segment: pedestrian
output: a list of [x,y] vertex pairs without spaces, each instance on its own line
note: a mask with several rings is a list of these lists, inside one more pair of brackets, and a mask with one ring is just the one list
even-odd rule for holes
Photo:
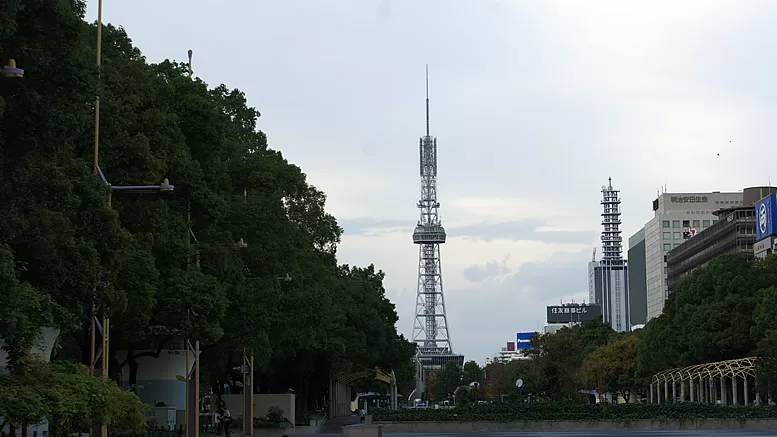
[[229,429],[231,420],[231,416],[230,411],[226,408],[226,404],[222,401],[219,408],[220,424],[220,435],[227,437],[230,437]]

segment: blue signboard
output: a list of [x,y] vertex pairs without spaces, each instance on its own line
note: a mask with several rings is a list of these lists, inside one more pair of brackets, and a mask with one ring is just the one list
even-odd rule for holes
[[536,333],[537,332],[517,332],[516,337],[518,342],[526,342],[531,340],[532,338]]
[[529,342],[517,342],[516,344],[516,348],[517,350],[526,349],[532,349],[533,347],[533,345]]
[[756,203],[755,209],[756,223],[756,239],[757,241],[776,233],[775,225],[777,222],[777,197],[774,193]]

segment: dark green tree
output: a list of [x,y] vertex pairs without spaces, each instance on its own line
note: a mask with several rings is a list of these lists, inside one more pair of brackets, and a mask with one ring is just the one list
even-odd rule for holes
[[467,383],[467,384],[474,381],[481,383],[483,383],[483,369],[474,361],[470,360],[465,363],[462,370],[462,382]]
[[441,401],[451,399],[459,386],[469,384],[469,382],[462,381],[462,369],[455,361],[449,361],[443,367],[437,375],[435,390],[435,401]]

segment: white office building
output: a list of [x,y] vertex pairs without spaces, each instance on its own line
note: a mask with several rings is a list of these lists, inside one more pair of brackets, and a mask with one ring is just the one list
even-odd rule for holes
[[743,205],[743,192],[712,192],[710,193],[662,193],[653,203],[654,217],[645,224],[645,268],[647,303],[647,321],[662,314],[665,300],[668,296],[666,276],[665,254],[679,245],[694,232],[701,232],[718,220],[713,212],[723,208],[728,208]]

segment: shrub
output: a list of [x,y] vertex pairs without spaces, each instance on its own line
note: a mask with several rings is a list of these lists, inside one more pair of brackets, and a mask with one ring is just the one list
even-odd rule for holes
[[274,405],[268,408],[266,416],[269,422],[276,423],[280,424],[283,420],[284,416],[283,410],[277,406]]
[[407,409],[395,411],[385,410],[375,410],[373,414],[374,420],[382,422],[484,421],[508,423],[515,422],[554,421],[578,421],[593,422],[606,421],[628,423],[638,420],[648,420],[662,422],[679,422],[696,421],[710,418],[736,420],[777,418],[777,406],[762,405],[758,406],[723,406],[693,403],[665,404],[658,405],[650,404],[584,404],[549,402],[535,402],[533,403],[511,403],[475,404],[449,409]]

